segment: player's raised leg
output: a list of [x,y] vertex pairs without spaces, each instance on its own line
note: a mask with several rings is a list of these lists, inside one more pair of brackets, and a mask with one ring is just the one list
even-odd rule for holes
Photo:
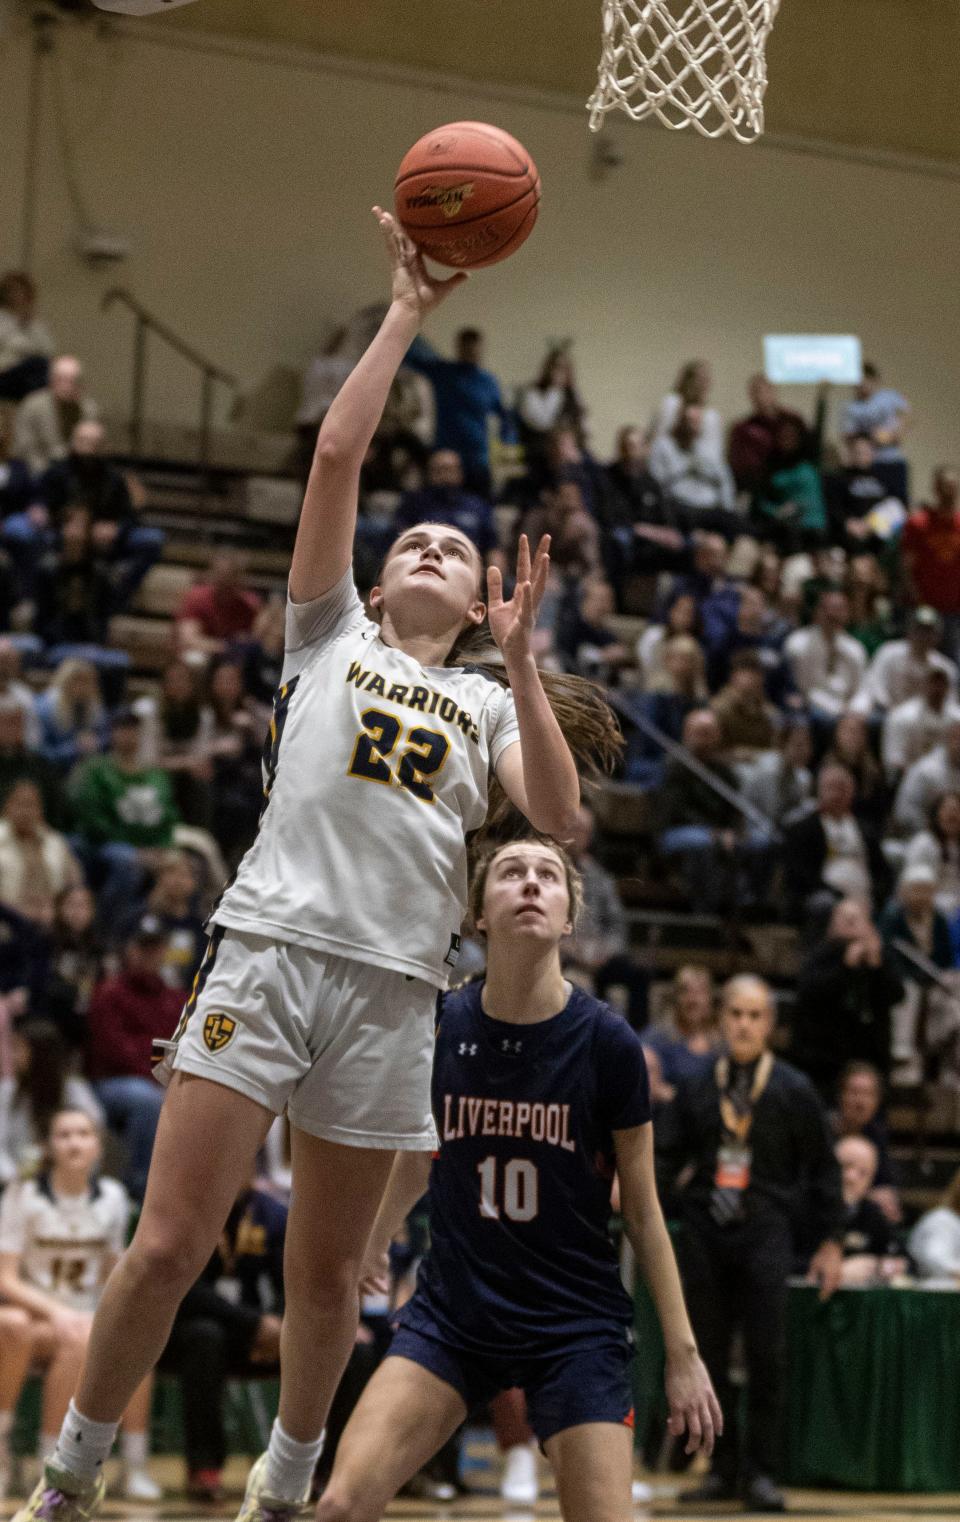
[[370,1381],[352,1415],[338,1447],[333,1473],[317,1507],[316,1522],[376,1522],[400,1487],[432,1457],[460,1425],[467,1413],[465,1403],[455,1388],[409,1358],[388,1356]]
[[88,1516],[102,1493],[102,1466],[112,1446],[119,1420],[145,1374],[154,1366],[166,1342],[177,1306],[208,1260],[241,1184],[248,1178],[273,1116],[269,1110],[227,1087],[194,1076],[177,1074],[171,1083],[161,1115],[143,1210],[134,1239],[109,1279],[94,1320],[84,1370],[53,1459],[16,1522],[56,1515],[61,1522]]
[[566,1522],[631,1522],[633,1514],[632,1491],[632,1429],[624,1425],[606,1422],[578,1425],[557,1433],[545,1442],[544,1449],[554,1471],[561,1514]]

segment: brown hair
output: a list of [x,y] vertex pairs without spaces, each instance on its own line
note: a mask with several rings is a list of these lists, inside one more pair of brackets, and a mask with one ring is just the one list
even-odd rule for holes
[[[540,670],[538,674],[551,708],[576,763],[582,781],[592,784],[603,774],[611,772],[625,744],[620,726],[600,687],[583,677]],[[510,688],[502,656],[485,617],[479,625],[469,626],[458,635],[443,664],[463,667],[480,672],[502,687]],[[477,850],[494,840],[504,842],[528,830],[527,822],[509,800],[498,782],[491,778],[486,822],[471,836],[471,846]],[[482,594],[483,563],[478,551],[478,587]],[[375,580],[378,585],[393,547],[391,546]]]
[[554,840],[531,832],[500,841],[487,849],[476,859],[471,875],[469,889],[469,915],[474,928],[482,912],[484,895],[490,868],[498,855],[513,845],[540,844],[555,853],[564,869],[569,905],[568,918],[574,930],[583,905],[582,878],[568,852]]

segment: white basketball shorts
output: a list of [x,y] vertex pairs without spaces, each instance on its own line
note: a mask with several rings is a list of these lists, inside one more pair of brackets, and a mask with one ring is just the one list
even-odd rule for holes
[[432,1150],[438,1143],[429,1103],[437,988],[395,971],[246,932],[216,927],[172,1043],[154,1075],[165,1085],[174,1070],[197,1075],[232,1088],[278,1114],[286,1113],[292,1124],[319,1138],[350,1146],[408,1150]]

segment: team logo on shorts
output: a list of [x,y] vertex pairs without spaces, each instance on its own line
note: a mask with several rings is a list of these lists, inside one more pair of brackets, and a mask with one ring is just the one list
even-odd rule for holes
[[223,1050],[230,1042],[235,1034],[237,1023],[235,1019],[221,1011],[210,1014],[205,1018],[203,1028],[203,1037],[205,1045],[211,1053],[216,1054]]

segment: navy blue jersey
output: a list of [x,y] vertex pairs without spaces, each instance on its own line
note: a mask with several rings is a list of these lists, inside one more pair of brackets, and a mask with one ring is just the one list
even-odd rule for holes
[[432,1080],[432,1100],[440,1142],[430,1179],[431,1248],[420,1269],[417,1292],[402,1314],[402,1323],[480,1356],[506,1350],[516,1356],[543,1351],[544,1341],[618,1330],[632,1321],[632,1306],[620,1280],[617,1252],[609,1231],[611,1182],[615,1165],[613,1132],[650,1121],[648,1081],[641,1043],[623,1018],[577,988],[560,1014],[532,1025],[506,1023],[487,1016],[481,1008],[481,984],[476,983],[442,997]]

